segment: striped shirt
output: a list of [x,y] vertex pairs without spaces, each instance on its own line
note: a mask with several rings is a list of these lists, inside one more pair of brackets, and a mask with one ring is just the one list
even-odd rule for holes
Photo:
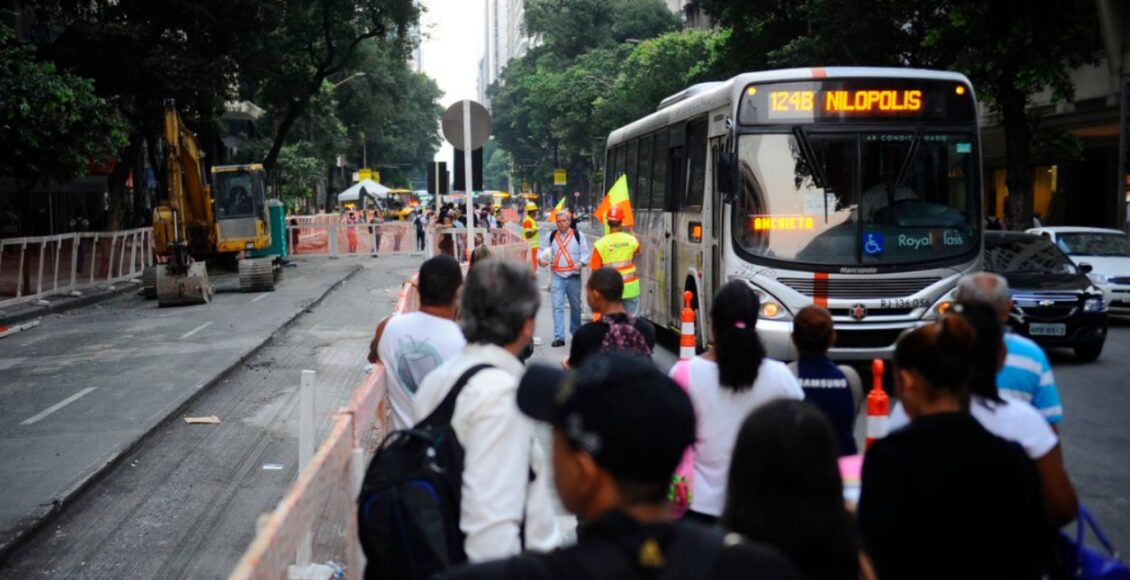
[[1022,336],[1009,332],[1005,337],[1007,356],[1004,367],[997,374],[997,385],[1001,394],[1030,404],[1051,424],[1057,424],[1063,420],[1063,409],[1059,393],[1051,367],[1046,355],[1036,343]]

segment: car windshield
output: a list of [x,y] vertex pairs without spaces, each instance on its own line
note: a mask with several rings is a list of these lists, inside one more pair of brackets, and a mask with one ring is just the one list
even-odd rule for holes
[[871,265],[923,262],[961,256],[976,247],[979,234],[979,183],[974,140],[972,134],[907,131],[812,133],[799,128],[790,134],[759,134],[742,136],[738,147],[742,193],[736,214],[739,246],[754,256],[808,264]]
[[984,254],[984,270],[1001,273],[1024,273],[1067,274],[1076,272],[1075,266],[1054,244],[1043,238],[1033,238],[1029,239],[1014,239],[999,241],[987,244]]
[[1068,255],[1109,256],[1130,256],[1130,237],[1121,233],[1110,233],[1082,232],[1080,233],[1061,233],[1057,235],[1057,245]]

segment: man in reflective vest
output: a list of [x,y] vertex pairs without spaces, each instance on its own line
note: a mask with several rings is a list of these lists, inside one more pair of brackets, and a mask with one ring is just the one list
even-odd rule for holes
[[640,251],[640,242],[632,235],[623,231],[624,211],[619,207],[612,207],[609,211],[606,219],[610,232],[595,243],[589,266],[594,270],[604,267],[612,267],[620,273],[624,280],[623,301],[624,309],[632,316],[638,316],[640,297],[640,285],[634,260]]
[[523,237],[529,242],[531,250],[530,252],[532,267],[536,273],[538,266],[538,254],[539,246],[538,227],[536,218],[538,209],[536,204],[528,201],[525,208],[527,214],[522,223],[522,229]]
[[565,346],[564,319],[564,305],[567,298],[570,306],[570,337],[581,325],[581,270],[589,262],[589,251],[583,235],[571,227],[572,217],[568,211],[559,211],[556,216],[556,227],[547,238],[546,243],[539,256],[541,265],[551,267],[551,284],[553,300],[554,334],[553,347]]

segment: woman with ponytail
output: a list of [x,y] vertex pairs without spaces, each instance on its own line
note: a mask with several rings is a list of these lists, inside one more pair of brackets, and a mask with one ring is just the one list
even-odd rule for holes
[[760,305],[756,293],[743,281],[730,281],[715,294],[710,315],[713,347],[702,355],[694,358],[687,367],[688,391],[696,412],[697,423],[697,442],[694,448],[693,473],[690,507],[686,517],[714,524],[724,509],[731,457],[738,432],[745,418],[755,409],[775,399],[803,399],[804,395],[799,383],[783,363],[768,359],[755,329]]
[[939,323],[919,328],[900,339],[894,355],[896,390],[911,423],[872,444],[864,463],[858,520],[865,547],[880,578],[1040,578],[1047,567],[1052,538],[1036,472],[1022,448],[987,431],[968,411],[970,382],[978,379],[973,369],[978,365],[977,330],[963,315],[947,315]]

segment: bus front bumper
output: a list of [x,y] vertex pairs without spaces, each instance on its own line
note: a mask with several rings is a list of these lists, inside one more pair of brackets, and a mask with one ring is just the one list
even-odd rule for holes
[[[901,336],[931,322],[919,320],[881,323],[860,323],[850,324],[836,323],[837,341],[829,353],[829,357],[837,361],[863,361],[878,358],[886,360],[893,358],[895,347]],[[762,320],[757,323],[758,333],[769,357],[779,360],[788,361],[796,360],[798,355],[791,339],[793,325],[792,321]]]

